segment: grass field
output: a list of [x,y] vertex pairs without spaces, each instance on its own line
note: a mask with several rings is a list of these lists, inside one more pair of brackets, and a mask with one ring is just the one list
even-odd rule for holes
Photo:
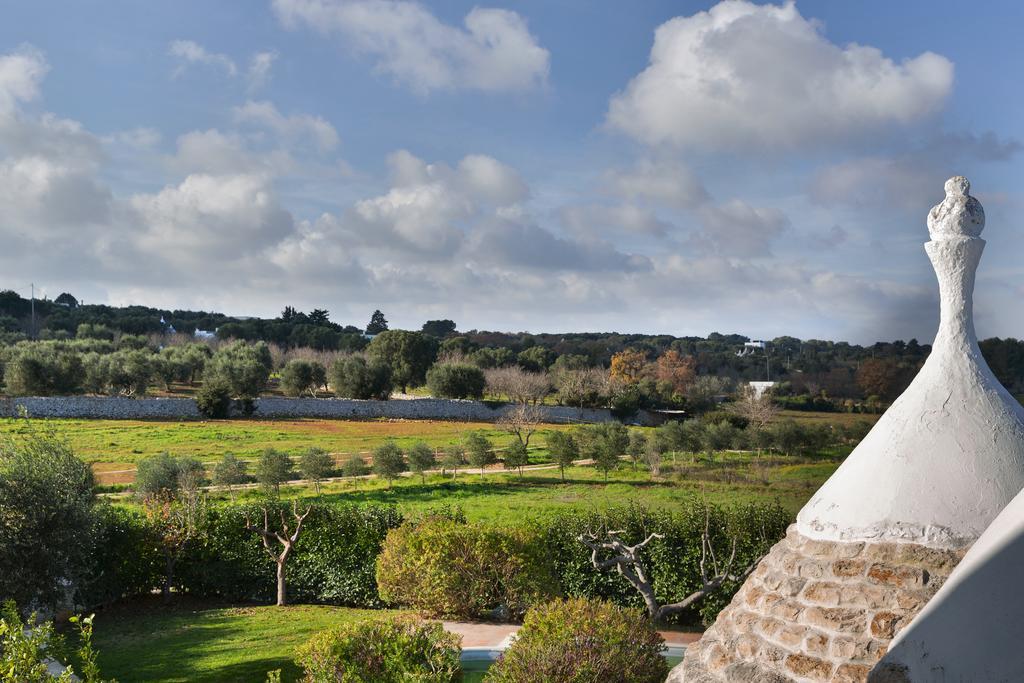
[[183,601],[167,605],[154,597],[126,602],[99,612],[95,620],[94,644],[100,651],[99,662],[104,678],[115,678],[121,683],[140,681],[165,682],[229,682],[262,683],[268,671],[281,669],[283,681],[297,681],[301,672],[293,661],[295,650],[315,633],[348,622],[382,616],[387,610],[362,610],[327,606],[299,605],[280,608],[272,606],[216,607]]

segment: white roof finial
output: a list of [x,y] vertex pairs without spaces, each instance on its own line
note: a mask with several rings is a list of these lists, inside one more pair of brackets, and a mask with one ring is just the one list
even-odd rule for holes
[[969,194],[970,182],[964,176],[955,176],[946,181],[944,187],[946,194],[945,199],[930,210],[927,220],[931,240],[939,240],[954,237],[979,237],[985,225],[985,217],[984,210],[980,202]]

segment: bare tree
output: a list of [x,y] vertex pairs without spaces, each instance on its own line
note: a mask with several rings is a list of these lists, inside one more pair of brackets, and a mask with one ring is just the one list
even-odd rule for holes
[[[295,521],[294,531],[290,528],[283,509],[280,510],[281,531],[271,530],[269,523],[269,512],[267,506],[263,507],[264,524],[262,528],[254,526],[246,514],[246,529],[255,533],[261,537],[265,551],[276,562],[277,582],[277,597],[276,604],[283,607],[286,603],[286,576],[285,569],[287,560],[294,548],[301,534],[304,522],[312,510],[312,506],[307,507],[306,512],[300,515],[297,508],[297,504],[294,500],[292,513]],[[274,546],[275,542],[281,545],[281,549],[278,553]]]
[[551,380],[547,373],[528,372],[518,367],[513,366],[489,369],[485,373],[488,393],[504,395],[511,401],[517,403],[535,405],[539,404],[552,391]]
[[[720,563],[713,549],[709,534],[710,516],[708,512],[702,537],[702,551],[699,565],[703,586],[678,602],[665,605],[659,604],[651,581],[640,557],[641,550],[654,539],[665,538],[662,534],[652,533],[639,543],[631,546],[622,541],[620,536],[624,531],[608,531],[601,535],[589,531],[579,536],[578,540],[591,549],[591,562],[595,569],[602,570],[614,567],[641,595],[652,620],[657,623],[672,615],[690,607],[719,588],[727,581],[742,581],[754,570],[760,561],[760,557],[738,574],[733,571],[737,548],[737,539],[733,538],[730,556],[724,563]],[[612,556],[606,559],[600,559],[600,554],[611,551]]]
[[778,416],[780,410],[773,402],[770,391],[764,391],[759,394],[753,387],[743,386],[739,392],[738,399],[731,404],[730,409],[737,414],[747,419],[749,424],[758,430],[764,429],[769,424]]
[[538,429],[542,423],[544,414],[540,407],[534,404],[520,403],[504,413],[496,423],[502,428],[516,436],[520,443],[527,447],[532,436]]

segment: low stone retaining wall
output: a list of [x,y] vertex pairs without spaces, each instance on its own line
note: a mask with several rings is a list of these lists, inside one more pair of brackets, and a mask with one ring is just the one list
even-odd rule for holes
[[[254,418],[301,418],[356,419],[386,418],[493,422],[512,408],[507,405],[492,407],[484,402],[441,399],[420,399],[384,401],[370,400],[267,397],[257,400]],[[145,419],[201,419],[193,399],[187,398],[139,398],[74,396],[70,397],[30,397],[0,399],[0,416],[17,417],[23,409],[30,417],[47,418]],[[553,423],[593,423],[614,420],[608,409],[583,409],[564,406],[541,406],[546,421]],[[654,424],[654,417],[642,412],[632,421],[642,424]]]

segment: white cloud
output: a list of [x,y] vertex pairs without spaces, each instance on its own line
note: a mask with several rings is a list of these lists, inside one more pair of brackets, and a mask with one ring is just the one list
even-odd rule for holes
[[693,245],[709,253],[742,258],[757,258],[771,255],[771,244],[790,224],[784,212],[775,208],[756,208],[741,200],[734,199],[722,204],[702,206],[698,212],[701,228],[692,238]]
[[518,13],[500,9],[474,7],[463,19],[464,28],[445,24],[420,3],[403,0],[380,2],[373,0],[274,0],[273,7],[284,26],[293,27],[301,24],[325,33],[338,32],[344,39],[345,44],[374,58],[378,70],[422,93],[440,89],[471,89],[487,91],[512,91],[529,89],[545,83],[549,68],[549,54],[530,33],[525,20]]
[[201,45],[191,40],[177,40],[170,43],[168,53],[182,62],[175,72],[176,76],[181,75],[187,66],[194,65],[205,65],[223,69],[227,75],[233,77],[238,74],[237,66],[231,58],[224,54],[211,52]]
[[643,160],[629,170],[613,169],[606,172],[604,180],[608,190],[614,194],[631,200],[644,199],[679,208],[691,208],[706,202],[710,197],[700,180],[690,168],[677,161],[659,161]]
[[708,11],[669,20],[656,29],[649,66],[611,99],[607,119],[609,125],[647,144],[669,144],[704,150],[794,148],[855,140],[927,117],[941,109],[952,90],[954,65],[947,59],[930,51],[897,64],[874,47],[851,44],[841,47],[826,40],[817,22],[803,18],[792,1],[780,6],[755,4],[742,0],[724,0]]
[[632,204],[623,204],[614,206],[592,205],[564,207],[559,213],[562,224],[572,233],[579,236],[592,236],[601,235],[609,232],[630,235],[644,235],[661,238],[666,236],[673,228],[670,224],[662,220],[650,209]]
[[276,51],[257,52],[251,57],[247,73],[247,77],[250,91],[254,91],[266,85],[270,78],[270,74],[273,64],[277,59],[279,55]]
[[141,226],[133,240],[144,254],[186,266],[193,272],[197,263],[213,264],[277,244],[294,233],[294,222],[290,214],[280,206],[266,176],[249,174],[220,175],[191,174],[176,186],[169,186],[154,194],[137,194],[130,199],[130,206],[139,214]]
[[310,139],[321,152],[329,151],[338,146],[339,137],[334,127],[322,117],[305,114],[295,114],[287,116],[281,114],[271,102],[249,100],[244,105],[234,108],[233,114],[236,121],[260,126],[270,129],[283,138],[290,140]]
[[249,152],[243,139],[238,134],[221,132],[215,128],[204,131],[192,131],[178,136],[176,153],[170,163],[175,170],[185,173],[199,172],[216,174],[242,172],[255,166],[260,162]]
[[19,102],[25,102],[33,100],[39,96],[39,84],[50,69],[42,53],[30,45],[25,45],[6,55],[0,55],[0,114],[12,111]]

